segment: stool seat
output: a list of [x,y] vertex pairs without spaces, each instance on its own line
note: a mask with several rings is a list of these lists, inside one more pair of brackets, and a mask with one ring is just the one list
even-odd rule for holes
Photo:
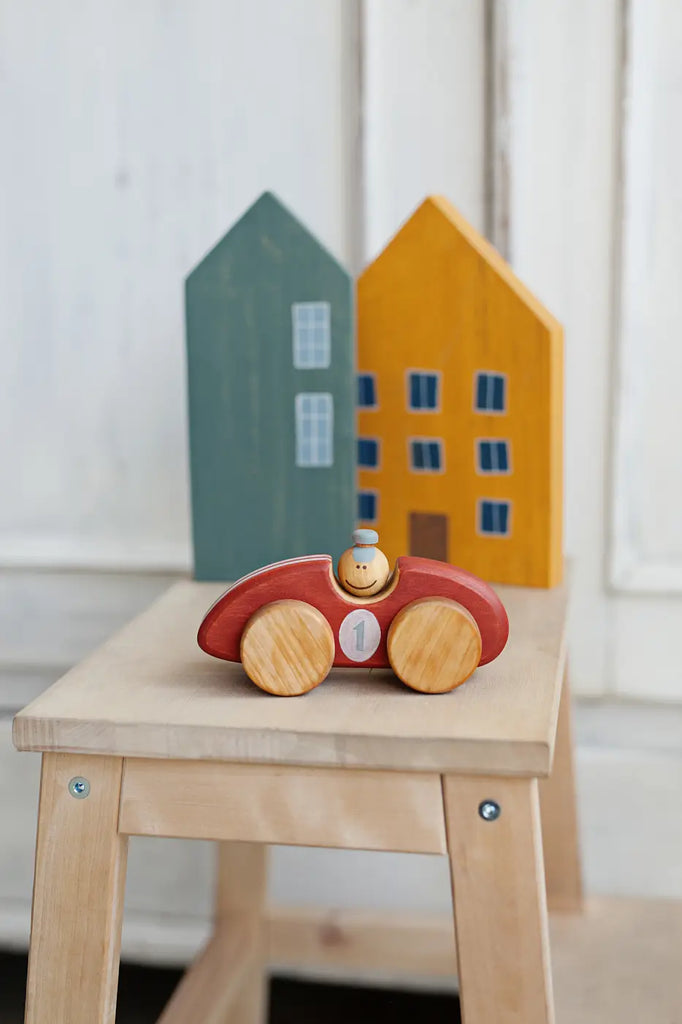
[[315,690],[300,698],[276,698],[263,693],[248,680],[241,665],[217,660],[199,650],[195,634],[206,610],[227,584],[182,581],[170,589],[151,607],[17,715],[14,724],[14,743],[21,750],[78,752],[132,757],[231,761],[306,766],[473,773],[542,777],[550,773],[563,675],[566,591],[563,585],[550,591],[508,587],[497,587],[510,619],[510,639],[502,655],[452,692],[435,696],[416,693],[402,686],[388,670],[337,669]]

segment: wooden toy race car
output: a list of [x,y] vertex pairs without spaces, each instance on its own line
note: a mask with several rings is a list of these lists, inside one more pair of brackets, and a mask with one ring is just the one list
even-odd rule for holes
[[344,587],[335,578],[330,555],[312,555],[271,564],[240,579],[210,608],[199,629],[198,644],[208,654],[231,661],[241,661],[249,678],[266,692],[279,695],[300,695],[319,685],[333,666],[391,667],[397,676],[411,688],[426,693],[447,692],[465,681],[478,666],[492,661],[504,648],[508,635],[508,619],[502,603],[489,585],[471,573],[448,564],[424,558],[406,556],[398,558],[390,580],[385,556],[367,540],[378,539],[374,531],[355,531],[355,546],[340,556],[339,575]]

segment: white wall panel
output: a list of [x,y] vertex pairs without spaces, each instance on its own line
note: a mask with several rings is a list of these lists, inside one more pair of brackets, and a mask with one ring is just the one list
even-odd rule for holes
[[621,313],[617,352],[615,459],[612,580],[618,590],[682,593],[682,534],[679,509],[682,504],[682,454],[677,443],[682,433],[682,407],[679,384],[682,374],[680,327],[682,320],[682,293],[679,282],[682,259],[682,144],[678,127],[682,122],[682,74],[679,56],[682,45],[682,7],[667,2],[632,0],[628,25],[628,55],[623,153],[623,201]]
[[610,357],[614,213],[616,198],[617,114],[620,46],[619,4],[614,0],[550,0],[510,0],[508,7],[509,140],[509,212],[512,265],[565,326],[565,474],[566,550],[572,558],[573,599],[570,642],[575,690],[580,693],[599,693],[614,682],[611,652],[611,616],[604,584],[606,488],[610,391]]
[[622,695],[678,701],[682,700],[682,675],[679,662],[679,638],[682,627],[682,534],[679,511],[682,500],[682,454],[679,450],[682,422],[679,382],[682,372],[680,270],[682,266],[682,149],[678,127],[682,118],[682,78],[678,53],[682,44],[682,8],[662,0],[630,0],[626,28],[622,149],[622,226],[620,236],[620,288],[613,382],[614,431],[612,476],[610,578],[613,589],[613,642],[614,688]]
[[85,0],[73,6],[41,0],[5,5],[0,50],[3,72],[0,119],[4,147],[0,170],[0,437],[0,479],[15,481],[0,503],[0,563],[180,567],[189,563],[189,542],[183,323],[183,277],[249,203],[266,187],[276,190],[340,258],[349,259],[357,245],[353,208],[357,135],[357,3],[348,1],[198,0],[190,4],[121,1],[111,5]]
[[459,0],[437,3],[430,0],[365,0],[364,91],[366,258],[373,258],[427,194],[444,193],[480,230],[484,227],[485,70],[484,61],[484,3]]

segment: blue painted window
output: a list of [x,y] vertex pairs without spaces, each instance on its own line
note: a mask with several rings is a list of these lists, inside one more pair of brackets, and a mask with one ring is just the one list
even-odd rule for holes
[[330,304],[328,302],[301,302],[292,304],[293,354],[293,361],[295,369],[329,368],[331,360]]
[[362,522],[376,522],[378,517],[377,511],[378,507],[378,500],[377,493],[373,491],[359,491],[358,496],[358,520]]
[[480,473],[491,474],[505,474],[510,473],[509,441],[493,439],[486,440],[480,439],[476,441],[477,449],[477,469]]
[[475,376],[474,406],[476,411],[504,413],[506,409],[506,391],[507,379],[505,374],[485,372],[478,372]]
[[378,404],[377,399],[376,376],[372,373],[361,373],[357,375],[358,393],[357,404],[359,408],[376,408]]
[[508,536],[510,532],[511,506],[509,501],[487,500],[478,501],[478,516],[479,520],[478,527],[480,533],[487,535]]
[[443,468],[443,444],[442,440],[426,439],[411,439],[409,443],[410,447],[410,467],[413,471],[422,472],[440,472]]
[[379,441],[371,438],[358,438],[357,445],[357,463],[359,467],[368,468],[377,468],[379,463]]
[[410,410],[436,410],[439,406],[439,374],[435,372],[410,371],[408,375],[408,406]]
[[306,392],[295,395],[295,419],[296,465],[300,467],[328,467],[333,465],[333,398],[331,394]]

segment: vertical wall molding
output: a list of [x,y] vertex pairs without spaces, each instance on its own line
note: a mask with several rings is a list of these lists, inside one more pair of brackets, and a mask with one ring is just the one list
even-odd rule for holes
[[343,122],[347,136],[346,140],[349,156],[350,173],[347,186],[347,197],[349,248],[347,268],[351,275],[357,275],[364,267],[366,247],[366,158],[365,131],[366,119],[365,112],[366,42],[367,24],[365,0],[354,0],[343,8],[345,21],[344,30],[344,44],[348,51],[343,61],[347,80],[344,92],[347,106]]
[[611,470],[611,498],[608,513],[610,542],[607,569],[608,584],[618,593],[682,594],[682,558],[678,551],[666,551],[659,558],[647,551],[643,533],[648,480],[645,475],[647,454],[642,438],[655,429],[650,417],[652,398],[646,393],[653,345],[665,343],[664,328],[652,338],[652,330],[659,326],[654,322],[646,289],[654,283],[652,265],[662,258],[654,218],[655,167],[661,156],[652,149],[654,117],[661,97],[656,95],[656,87],[673,90],[665,77],[670,69],[660,65],[654,50],[664,29],[657,22],[657,5],[635,0],[621,0],[620,99],[617,122],[619,134],[619,171],[617,204],[614,213],[615,254],[614,259],[613,346]]
[[511,200],[512,172],[510,151],[511,109],[510,69],[511,59],[508,0],[485,0],[484,26],[485,40],[484,74],[485,82],[485,234],[505,258],[511,262],[512,245]]

